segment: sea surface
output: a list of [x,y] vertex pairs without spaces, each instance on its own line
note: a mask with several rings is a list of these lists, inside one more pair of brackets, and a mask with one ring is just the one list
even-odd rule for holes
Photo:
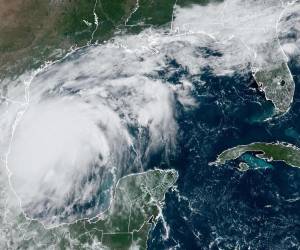
[[283,163],[278,162],[266,167],[263,161],[261,168],[251,168],[244,172],[238,170],[239,159],[232,161],[220,167],[209,166],[209,162],[214,161],[219,153],[228,148],[239,145],[259,141],[267,142],[282,141],[288,142],[300,147],[300,65],[293,59],[289,65],[296,84],[296,90],[293,103],[289,112],[283,116],[267,119],[274,110],[272,104],[265,100],[263,93],[259,91],[249,70],[238,72],[231,76],[214,76],[208,67],[198,75],[189,76],[187,72],[174,62],[169,66],[177,69],[174,74],[166,80],[175,84],[181,74],[192,79],[196,87],[193,93],[199,104],[197,108],[187,110],[178,105],[177,110],[177,118],[180,129],[178,140],[177,154],[169,163],[153,162],[152,167],[157,166],[176,169],[179,173],[177,190],[170,191],[166,196],[166,202],[163,212],[165,222],[161,219],[150,233],[148,243],[150,249],[291,249],[300,249],[300,169],[291,167]]

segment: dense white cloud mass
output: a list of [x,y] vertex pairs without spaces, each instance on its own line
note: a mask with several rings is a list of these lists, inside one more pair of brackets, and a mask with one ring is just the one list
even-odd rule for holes
[[[103,168],[108,162],[110,146],[106,136],[99,128],[97,123],[103,122],[102,126],[107,128],[107,133],[111,133],[116,134],[123,129],[117,116],[104,106],[98,106],[102,110],[101,118],[99,113],[85,105],[72,100],[59,100],[54,99],[40,103],[29,107],[18,127],[15,134],[9,159],[9,166],[13,174],[12,181],[16,191],[20,196],[23,202],[25,208],[34,201],[35,205],[31,211],[35,213],[43,211],[43,207],[38,206],[47,198],[49,203],[54,203],[60,207],[64,205],[65,199],[67,195],[73,192],[74,184],[79,183],[83,177],[88,175],[91,167]],[[75,190],[74,199],[86,201],[90,197],[92,197],[94,190],[89,187],[84,188],[85,183],[82,187],[87,194]]]
[[[29,216],[42,218],[47,215],[46,223],[56,223],[61,218],[75,219],[72,215],[77,210],[85,206],[82,216],[93,215],[107,208],[111,197],[112,188],[120,177],[133,171],[141,171],[147,161],[149,155],[160,151],[167,160],[169,154],[175,146],[177,126],[175,119],[175,90],[154,77],[145,74],[155,74],[156,63],[163,63],[157,60],[156,54],[146,52],[147,58],[143,53],[139,54],[111,44],[83,49],[71,55],[61,62],[55,64],[35,77],[31,83],[28,105],[21,109],[20,118],[16,126],[8,157],[8,166],[11,173],[11,183],[20,199],[22,206]],[[9,113],[13,119],[2,125],[11,127],[17,113],[10,109]],[[188,88],[184,91],[185,99],[189,99],[188,94]]]
[[69,221],[80,216],[90,216],[102,211],[108,207],[113,186],[120,177],[128,173],[141,170],[151,154],[160,152],[166,160],[175,147],[177,130],[175,106],[177,102],[187,108],[199,105],[191,96],[191,91],[195,87],[188,76],[183,75],[174,83],[170,83],[159,75],[159,71],[165,70],[165,74],[173,75],[170,63],[172,59],[188,72],[189,76],[200,74],[202,69],[209,66],[215,74],[224,75],[247,68],[250,63],[257,67],[264,67],[270,63],[285,60],[278,44],[276,29],[278,18],[286,5],[281,1],[251,1],[231,0],[223,3],[183,8],[176,8],[175,18],[172,31],[147,29],[138,35],[126,35],[117,37],[102,45],[86,47],[75,52],[36,75],[27,87],[29,92],[20,84],[10,84],[6,94],[8,99],[0,105],[1,113],[0,127],[3,134],[0,141],[1,154],[11,176],[11,184],[16,192],[27,215],[39,218],[48,223],[56,223],[67,216]]
[[282,16],[281,21],[278,26],[279,32],[279,36],[282,47],[287,56],[291,57],[295,56],[299,57],[300,55],[300,3],[298,0],[298,4],[290,5],[284,12]]
[[227,73],[226,68],[230,70],[243,68],[249,63],[260,69],[268,68],[272,64],[280,63],[285,60],[284,54],[282,52],[277,37],[278,24],[285,9],[292,5],[296,1],[287,1],[273,0],[265,1],[243,0],[231,0],[216,4],[210,4],[206,6],[195,5],[189,8],[177,8],[173,27],[181,32],[196,33],[208,37],[212,40],[211,45],[224,54],[216,63],[212,62],[213,67],[217,73]]

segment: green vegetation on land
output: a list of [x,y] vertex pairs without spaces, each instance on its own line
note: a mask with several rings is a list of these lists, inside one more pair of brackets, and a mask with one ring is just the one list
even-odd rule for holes
[[260,88],[265,93],[266,99],[271,100],[275,106],[277,114],[282,114],[288,111],[293,100],[295,85],[289,69],[287,63],[283,62],[276,65],[276,62],[270,62],[271,69],[264,68],[264,70],[261,70],[254,73],[254,77]]
[[[8,76],[13,77],[17,76],[28,70],[33,69],[38,67],[46,61],[59,59],[68,52],[72,46],[82,46],[88,43],[97,41],[101,42],[110,39],[118,31],[140,32],[147,27],[153,26],[155,27],[164,25],[171,22],[174,8],[175,0],[165,0],[163,1],[155,0],[71,0],[51,1],[27,0],[25,1],[13,0],[8,1],[0,0],[0,81]],[[219,2],[219,0],[180,0],[176,3],[181,6],[186,6],[193,3],[200,4],[206,4],[209,2]],[[95,16],[98,20],[98,27],[95,22]]]
[[280,142],[274,143],[270,143],[257,142],[246,145],[240,145],[233,148],[228,149],[224,151],[218,156],[216,161],[211,164],[220,165],[224,164],[228,161],[233,160],[238,158],[242,155],[247,152],[255,152],[257,157],[271,161],[282,161],[291,166],[296,167],[300,167],[300,149],[293,145],[285,143]]
[[[123,24],[135,7],[136,0],[76,0],[48,1],[28,0],[24,1],[14,0],[8,1],[0,0],[0,80],[8,76],[12,77],[22,74],[24,71],[38,67],[45,61],[59,59],[73,46],[82,46],[88,43],[92,38],[92,34],[94,35],[92,43],[97,40],[102,41],[110,38],[119,26]],[[99,25],[97,26],[95,22],[95,13],[98,18]]]
[[91,219],[81,219],[71,224],[67,224],[50,229],[45,229],[39,222],[27,220],[22,216],[17,226],[22,231],[26,232],[26,238],[21,242],[23,247],[25,244],[36,249],[46,249],[42,247],[48,247],[52,246],[56,249],[91,249],[93,245],[97,244],[103,248],[116,249],[129,249],[134,246],[138,246],[141,249],[147,249],[147,237],[152,224],[156,222],[158,217],[159,211],[164,200],[165,194],[174,184],[179,176],[175,170],[151,170],[140,174],[135,174],[124,177],[120,179],[116,187],[113,201],[107,212]]

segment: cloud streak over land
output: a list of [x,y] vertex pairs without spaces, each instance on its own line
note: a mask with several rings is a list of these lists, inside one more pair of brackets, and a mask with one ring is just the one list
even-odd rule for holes
[[[249,64],[254,67],[265,69],[286,60],[277,41],[276,24],[281,13],[285,7],[281,1],[248,1],[234,0],[206,6],[195,6],[176,9],[172,32],[166,28],[156,29],[148,29],[137,35],[128,35],[118,36],[102,45],[90,46],[80,49],[36,75],[30,83],[28,101],[24,106],[24,86],[14,82],[9,85],[6,94],[7,100],[1,104],[2,119],[0,123],[3,133],[0,143],[0,149],[3,158],[9,147],[8,167],[11,172],[11,183],[21,201],[22,207],[28,216],[41,219],[46,223],[54,224],[64,220],[71,221],[79,217],[92,216],[108,208],[112,195],[113,188],[119,178],[127,174],[140,171],[147,167],[147,163],[153,154],[159,154],[167,163],[169,155],[175,151],[178,128],[176,119],[178,106],[187,109],[201,105],[192,97],[195,86],[193,79],[201,74],[204,68],[210,67],[215,75],[229,75],[242,72],[249,69]],[[10,146],[11,131],[20,110],[24,113],[18,122]],[[176,75],[175,63],[188,73],[180,75],[177,80],[172,80],[172,76]]]

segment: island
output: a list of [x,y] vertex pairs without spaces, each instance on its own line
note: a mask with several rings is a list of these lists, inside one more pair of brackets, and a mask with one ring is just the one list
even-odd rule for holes
[[[281,161],[291,166],[300,168],[300,148],[288,143],[282,142],[269,143],[261,142],[256,142],[246,145],[240,145],[226,150],[221,153],[214,162],[210,163],[210,165],[222,165],[231,160],[235,160],[244,154],[248,152],[254,152],[256,157],[269,161]],[[242,165],[244,170],[246,165]]]
[[15,225],[19,230],[19,234],[26,233],[26,237],[22,236],[18,237],[22,242],[17,243],[25,248],[43,249],[52,247],[55,249],[88,249],[92,246],[98,249],[132,249],[136,247],[139,249],[146,249],[148,236],[150,230],[157,221],[163,204],[166,192],[174,185],[178,178],[178,173],[174,170],[164,170],[154,169],[143,173],[133,174],[124,177],[119,180],[116,186],[113,199],[109,209],[105,213],[100,214],[93,218],[80,219],[72,223],[63,224],[53,228],[43,225],[39,221],[27,218],[22,214]]

